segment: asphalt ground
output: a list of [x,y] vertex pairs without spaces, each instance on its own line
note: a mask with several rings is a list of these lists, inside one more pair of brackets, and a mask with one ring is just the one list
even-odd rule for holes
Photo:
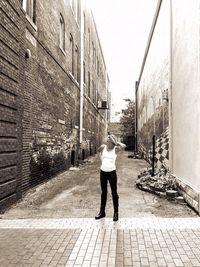
[[28,191],[23,199],[14,205],[3,214],[1,214],[0,225],[0,266],[57,266],[124,267],[129,266],[138,267],[150,267],[165,266],[170,267],[181,266],[185,267],[200,266],[200,217],[186,204],[182,205],[159,197],[153,194],[139,190],[134,184],[140,171],[148,165],[145,161],[128,158],[128,152],[124,151],[118,155],[117,171],[118,175],[119,211],[119,219],[116,223],[112,221],[113,211],[110,189],[106,211],[106,218],[95,220],[94,216],[99,211],[100,199],[99,168],[100,164],[98,156],[90,158],[89,162],[76,169],[63,172],[47,182]]

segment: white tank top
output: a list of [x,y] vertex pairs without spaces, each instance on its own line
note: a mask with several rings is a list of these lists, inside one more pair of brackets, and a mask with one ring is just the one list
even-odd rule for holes
[[112,150],[108,151],[107,149],[107,145],[105,145],[101,154],[101,162],[102,162],[101,166],[101,170],[105,172],[110,172],[114,170],[116,170],[116,164],[115,164],[117,156],[115,152],[115,146]]

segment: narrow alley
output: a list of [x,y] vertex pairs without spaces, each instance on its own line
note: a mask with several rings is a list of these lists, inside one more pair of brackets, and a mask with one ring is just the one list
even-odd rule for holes
[[[200,33],[200,0],[138,0],[115,1],[111,0],[40,0],[1,0],[0,5],[1,16],[0,47],[0,241],[0,267],[185,267],[200,267],[200,119],[200,51],[199,47]],[[108,179],[108,193],[106,187]]]
[[109,195],[106,212],[107,217],[96,221],[93,216],[98,212],[100,199],[99,172],[99,160],[97,155],[79,168],[74,168],[58,175],[51,180],[30,190],[21,201],[14,205],[1,216],[0,225],[0,246],[1,266],[153,266],[200,266],[200,251],[199,247],[200,227],[200,220],[197,214],[188,206],[170,202],[155,195],[137,189],[134,183],[140,171],[148,165],[145,161],[128,158],[129,152],[123,151],[118,155],[118,190],[120,198],[120,206],[119,211],[120,217],[118,222],[112,222],[113,213],[111,196]]
[[[76,217],[80,218],[87,217],[92,218],[99,211],[100,201],[100,183],[99,176],[100,160],[98,155],[90,158],[89,162],[82,165],[78,168],[74,168],[70,171],[63,172],[47,182],[29,191],[24,198],[24,199],[7,211],[2,217],[7,218],[55,218]],[[132,152],[123,151],[118,154],[117,164],[118,172],[119,211],[120,217],[141,217],[145,216],[152,217],[156,216],[163,217],[178,217],[197,216],[195,212],[186,205],[183,205],[172,203],[153,194],[151,194],[138,190],[135,185],[135,181],[141,170],[149,165],[143,160],[135,160],[127,157]],[[112,217],[113,213],[111,193],[109,194],[106,213],[107,213],[107,217]]]

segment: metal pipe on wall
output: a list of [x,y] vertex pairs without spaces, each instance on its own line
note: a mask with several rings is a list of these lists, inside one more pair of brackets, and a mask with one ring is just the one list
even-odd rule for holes
[[171,172],[173,172],[173,119],[172,112],[173,114],[172,105],[172,83],[173,67],[172,63],[173,49],[173,9],[172,4],[173,6],[173,0],[170,0],[169,14],[170,16],[170,46],[169,57],[170,61],[169,80],[169,167]]
[[80,57],[80,116],[79,133],[79,144],[82,144],[83,136],[83,103],[84,85],[84,68],[83,64],[84,60],[84,17],[83,13],[84,1],[82,0],[81,3],[81,25],[80,29],[81,33],[81,40]]
[[152,153],[153,151],[152,156],[152,169],[151,176],[154,176],[155,174],[155,135],[154,133],[152,140]]
[[138,113],[137,109],[138,105],[138,100],[137,96],[138,88],[138,81],[136,81],[135,84],[135,136],[134,149],[134,153],[138,152],[138,142],[137,138],[138,124]]

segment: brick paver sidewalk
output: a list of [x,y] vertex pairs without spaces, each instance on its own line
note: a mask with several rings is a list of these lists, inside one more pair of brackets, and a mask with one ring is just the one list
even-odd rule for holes
[[96,221],[92,218],[56,219],[39,219],[9,220],[0,220],[0,266],[95,266],[150,266],[154,267],[159,266],[200,266],[200,218],[158,218],[151,217],[147,218],[122,218],[117,222],[113,222],[111,218],[107,218]]

